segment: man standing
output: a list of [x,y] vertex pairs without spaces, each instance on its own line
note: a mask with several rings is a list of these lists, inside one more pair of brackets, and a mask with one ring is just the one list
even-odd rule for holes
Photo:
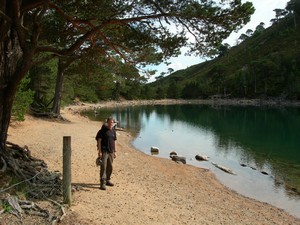
[[102,161],[100,168],[100,189],[102,190],[106,190],[106,185],[109,186],[114,186],[114,184],[110,181],[112,172],[113,170],[113,161],[115,157],[116,159],[116,148],[115,141],[117,140],[115,128],[114,130],[114,121],[112,117],[109,117],[106,121],[106,123],[102,125],[101,129],[98,131],[96,136],[98,152],[98,157],[103,160]]

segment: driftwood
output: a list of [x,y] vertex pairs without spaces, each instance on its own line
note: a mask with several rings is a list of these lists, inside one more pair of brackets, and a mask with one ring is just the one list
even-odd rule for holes
[[59,222],[63,220],[63,219],[66,215],[65,211],[63,206],[57,202],[51,199],[46,199],[49,201],[58,206],[59,206],[59,207],[61,211],[61,215],[58,219],[57,217],[57,222]]
[[[2,165],[1,172],[12,171],[15,176],[20,181],[4,189],[0,189],[0,193],[7,193],[11,189],[21,184],[26,186],[27,197],[35,199],[52,201],[50,203],[60,206],[60,216],[51,215],[47,210],[41,208],[33,202],[25,200],[20,200],[15,196],[10,196],[3,200],[6,204],[10,205],[11,209],[9,212],[19,217],[24,213],[32,215],[41,216],[54,223],[61,221],[65,214],[64,208],[58,203],[49,198],[53,196],[62,196],[62,176],[60,173],[48,171],[47,164],[42,160],[32,157],[30,151],[27,146],[21,147],[8,141],[6,144],[7,154],[2,156],[1,159]],[[1,210],[0,214],[4,213],[6,210]]]
[[227,173],[234,175],[236,175],[236,173],[235,173],[231,170],[230,169],[223,166],[215,163],[213,162],[211,162],[214,166]]
[[[45,219],[53,224],[57,223],[61,221],[62,221],[66,214],[63,206],[53,200],[49,199],[46,200],[50,201],[53,204],[60,207],[61,212],[59,213],[62,215],[55,215],[51,214],[48,210],[42,208],[35,203],[31,201],[24,200],[20,200],[17,196],[9,196],[5,201],[5,203],[9,205],[11,208],[8,212],[14,215],[19,218],[22,218],[22,216],[25,212],[25,214],[37,216],[45,218]],[[6,210],[2,210],[0,214],[1,214]]]
[[10,196],[7,200],[9,205],[12,207],[12,208],[10,212],[15,215],[19,217],[23,212],[23,211],[18,202],[18,200],[16,196]]
[[[48,171],[47,164],[42,160],[37,159],[31,156],[31,153],[27,146],[21,147],[13,143],[7,142],[7,150],[9,154],[6,158],[7,167],[12,171],[21,182],[8,188],[11,188],[21,183],[25,183],[28,187],[28,192],[29,196],[38,199],[42,199],[55,195],[62,196],[62,181],[60,173],[50,172]],[[0,193],[6,190],[0,190]]]

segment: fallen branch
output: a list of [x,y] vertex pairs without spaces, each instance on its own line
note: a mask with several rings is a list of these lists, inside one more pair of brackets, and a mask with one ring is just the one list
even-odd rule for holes
[[18,217],[20,217],[23,211],[19,204],[18,199],[16,196],[9,196],[7,200],[9,205],[13,208],[12,209],[10,212]]
[[[7,211],[10,213],[14,215],[19,218],[22,218],[22,214],[24,213],[30,215],[38,216],[47,219],[47,221],[51,221],[53,225],[55,222],[60,222],[65,215],[66,215],[64,210],[62,206],[60,204],[60,207],[62,216],[59,217],[55,215],[53,215],[47,210],[42,208],[33,202],[31,201],[23,200],[19,200],[17,196],[9,196],[5,201],[11,206],[11,210]],[[58,205],[59,205],[59,204],[52,200],[48,199],[46,199]],[[0,213],[1,214],[5,212],[3,209]]]
[[214,166],[227,173],[234,175],[236,175],[236,173],[235,173],[231,170],[230,169],[225,167],[221,165],[219,165],[213,162],[211,162]]
[[0,210],[0,215],[4,213],[5,211],[5,209],[1,209],[3,210]]
[[33,208],[35,204],[31,201],[23,200],[19,200],[20,207],[23,209],[29,209]]
[[62,214],[60,218],[58,218],[56,222],[61,222],[66,215],[65,211],[63,206],[57,202],[51,199],[47,198],[47,200],[60,207],[61,213]]

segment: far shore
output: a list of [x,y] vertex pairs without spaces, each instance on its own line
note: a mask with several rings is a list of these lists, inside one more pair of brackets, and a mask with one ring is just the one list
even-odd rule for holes
[[264,100],[266,99],[190,99],[192,100],[184,99],[163,99],[159,100],[127,100],[101,101],[97,103],[85,103],[78,101],[74,101],[74,104],[71,106],[73,110],[77,110],[81,111],[86,110],[97,109],[103,107],[119,107],[128,106],[149,105],[160,105],[183,104],[200,104],[207,105],[242,106],[258,106],[264,107],[262,106],[277,107],[300,107],[300,101],[296,101],[272,99]]

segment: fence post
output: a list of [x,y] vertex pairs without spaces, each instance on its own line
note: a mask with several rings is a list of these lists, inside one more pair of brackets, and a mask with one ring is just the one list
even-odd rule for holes
[[63,139],[63,202],[66,204],[71,205],[71,137],[69,136],[64,136]]

